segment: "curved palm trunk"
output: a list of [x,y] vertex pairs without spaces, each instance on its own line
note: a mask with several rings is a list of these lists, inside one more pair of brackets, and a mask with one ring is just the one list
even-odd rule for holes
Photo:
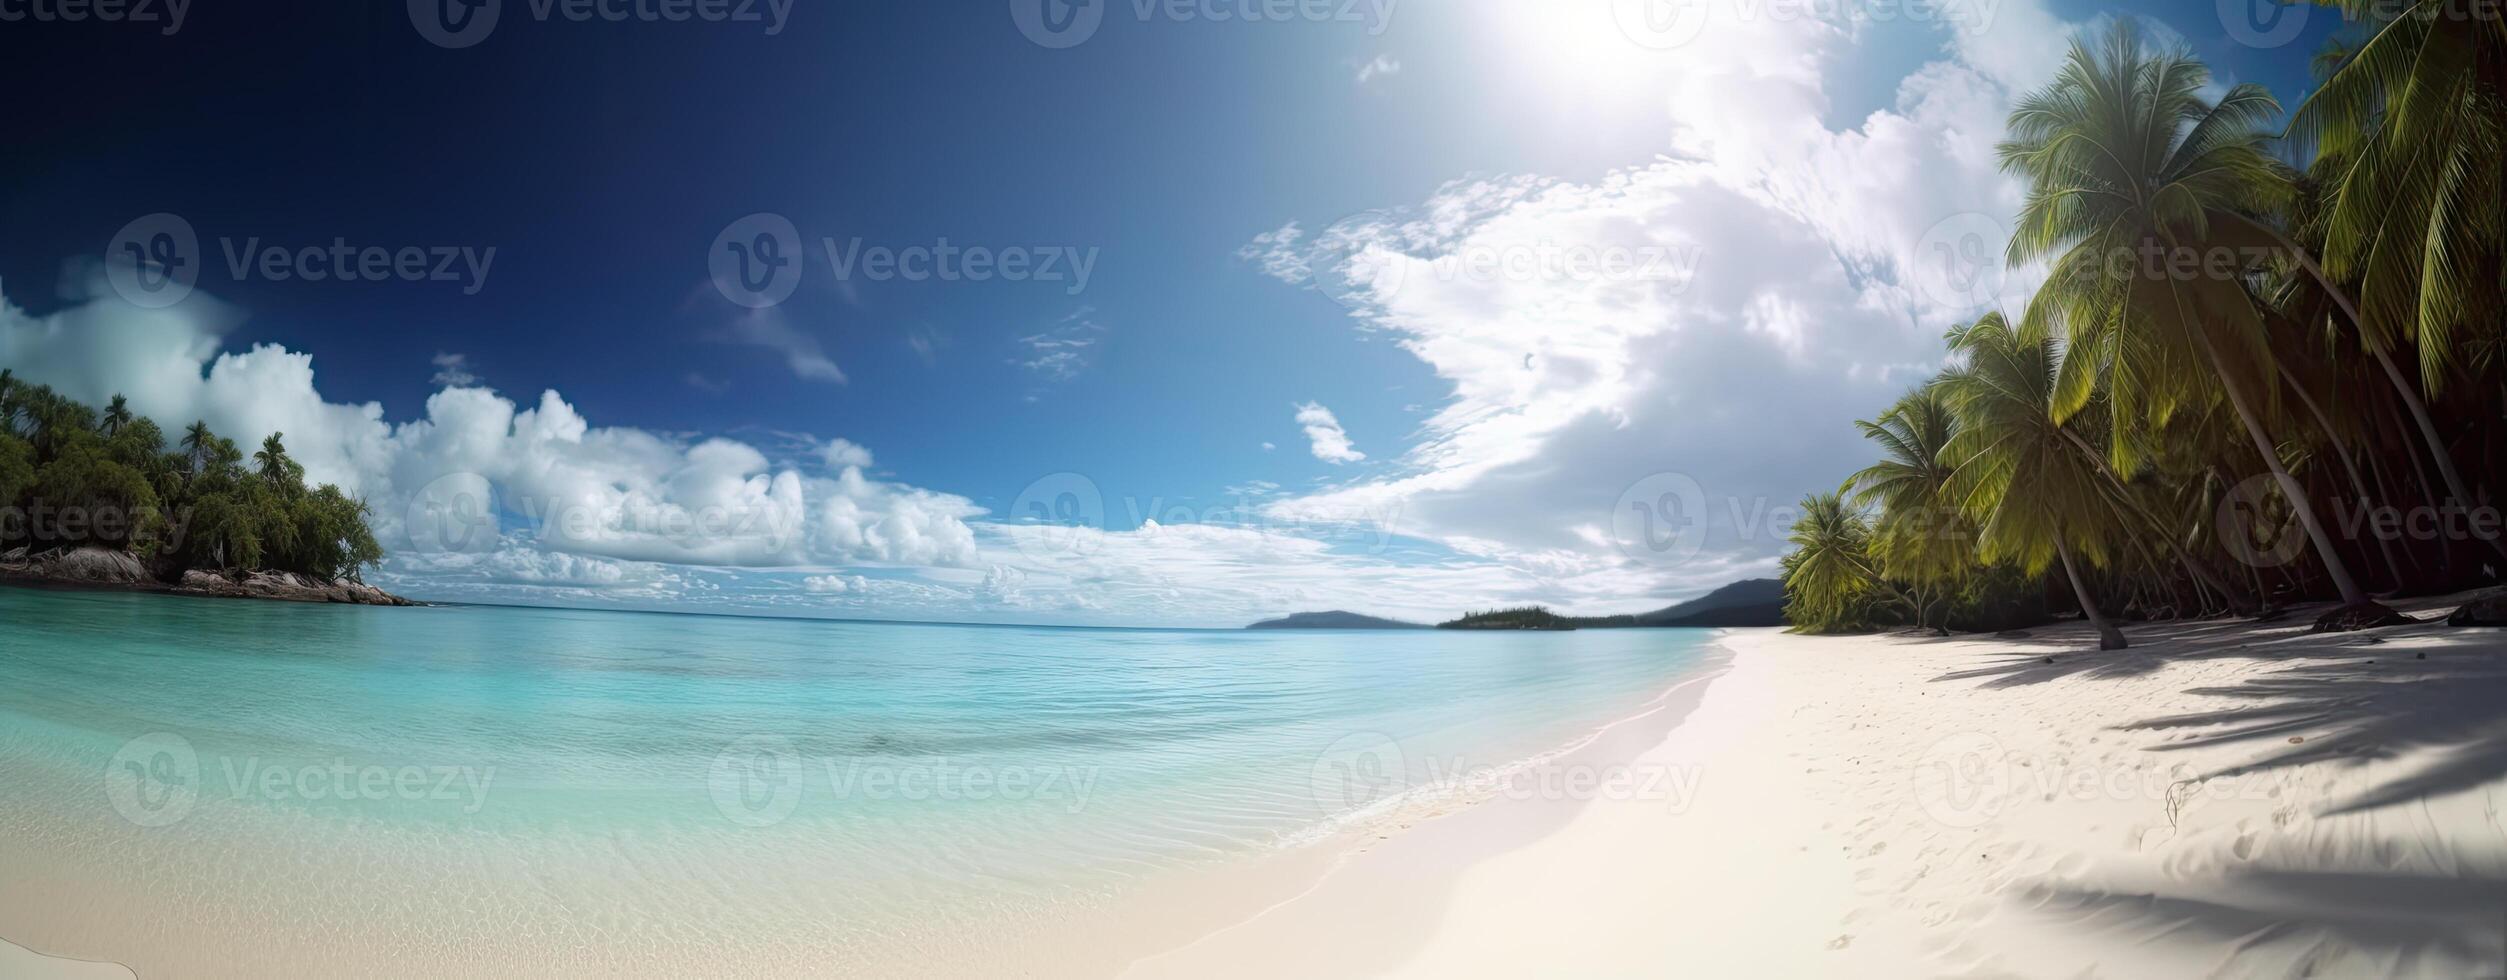
[[2259,608],[2260,599],[2250,600],[2218,577],[2206,564],[2197,560],[2179,539],[2166,532],[2166,525],[2133,498],[2119,475],[2115,473],[2104,458],[2075,433],[2066,428],[2061,430],[2066,440],[2087,458],[2117,492],[2117,497],[2127,509],[2157,532],[2180,562],[2199,584],[2219,593],[2235,613],[2244,614]]
[[[2372,494],[2357,464],[2349,452],[2346,443],[2328,415],[2285,364],[2275,358],[2274,364],[2285,382],[2324,431],[2347,475],[2361,508],[2369,508],[2377,498]],[[2409,580],[2404,576],[2392,539],[2389,535],[2375,534],[2381,556],[2397,591],[2407,588]]]
[[[2475,505],[2475,499],[2468,490],[2441,435],[2436,427],[2424,401],[2387,352],[2369,339],[2363,317],[2346,293],[2336,286],[2308,252],[2291,241],[2277,229],[2241,216],[2241,220],[2270,234],[2326,292],[2359,332],[2361,346],[2368,350],[2406,406],[2456,506],[2467,509]],[[2503,556],[2507,556],[2507,545],[2493,535],[2485,541]]]
[[2281,460],[2275,446],[2259,422],[2241,387],[2221,359],[2204,330],[2190,331],[2220,379],[2234,410],[2285,497],[2293,507],[2342,599],[2344,607],[2370,603],[2369,598],[2359,587],[2317,516],[2307,493]]
[[2059,526],[2054,537],[2058,554],[2085,618],[2099,634],[2101,651],[2125,650],[2129,646],[2126,638],[2101,612],[2090,594],[2070,549],[2066,534]]

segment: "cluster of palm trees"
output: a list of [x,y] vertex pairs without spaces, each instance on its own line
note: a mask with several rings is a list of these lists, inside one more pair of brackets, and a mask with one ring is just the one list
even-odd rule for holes
[[170,572],[192,569],[287,571],[332,580],[355,580],[383,555],[367,523],[367,506],[331,485],[308,489],[302,466],[289,456],[279,433],[268,435],[249,459],[234,442],[216,435],[204,421],[191,423],[168,452],[164,434],[152,420],[132,413],[125,398],[116,394],[103,413],[41,385],[26,385],[0,368],[0,503],[13,519],[0,523],[0,552],[24,546],[34,551],[94,546],[128,550]]
[[2375,596],[2443,591],[2494,582],[2507,563],[2482,477],[2497,470],[2507,386],[2507,276],[2507,25],[2461,19],[2461,4],[2324,0],[2351,18],[2349,34],[2317,60],[2320,87],[2290,118],[2261,86],[2237,85],[2212,99],[2209,70],[2187,51],[2150,42],[2128,19],[2074,44],[2054,81],[2016,104],[1999,159],[2029,186],[2006,259],[2052,271],[2022,310],[1996,310],[1949,332],[1950,367],[1861,427],[1883,456],[1832,493],[1810,497],[1784,565],[1791,620],[1806,630],[1975,623],[2049,596],[2077,605],[2110,649],[2126,645],[2113,619],[2260,613],[2303,598],[2339,600],[2320,625],[2346,629],[2395,621]]

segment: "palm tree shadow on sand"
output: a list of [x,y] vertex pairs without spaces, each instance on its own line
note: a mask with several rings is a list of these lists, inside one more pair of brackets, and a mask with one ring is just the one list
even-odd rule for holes
[[[2254,750],[2246,760],[2199,775],[2202,780],[2239,777],[2311,765],[2358,766],[2424,752],[2429,761],[2327,801],[2315,817],[2419,820],[2403,808],[2507,778],[2507,639],[2507,631],[2451,628],[2437,622],[2453,600],[2432,598],[2411,605],[2424,622],[2359,634],[2310,634],[2303,613],[2277,624],[2219,621],[2137,626],[2131,651],[2083,653],[2080,642],[2028,642],[1980,667],[1944,674],[1937,682],[1981,681],[1984,688],[2011,688],[2073,677],[2100,680],[2142,676],[2170,664],[2229,658],[2257,658],[2286,664],[2232,684],[2190,688],[2187,692],[2229,701],[2215,710],[2155,716],[2114,726],[2112,731],[2166,734],[2171,740],[2147,746],[2153,753],[2234,746]],[[2270,945],[2269,962],[2242,961],[2236,970],[2301,975],[2425,975],[2507,977],[2507,848],[2469,846],[2442,854],[2349,853],[2338,861],[2260,854],[2245,866],[2197,883],[2046,880],[2025,889],[2018,902],[2085,932],[2125,942],[2199,944],[2228,956]]]

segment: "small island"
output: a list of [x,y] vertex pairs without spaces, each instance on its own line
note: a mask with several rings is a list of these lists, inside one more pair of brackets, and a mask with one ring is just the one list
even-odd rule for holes
[[270,433],[251,456],[198,420],[187,427],[171,449],[156,422],[135,414],[118,394],[102,412],[43,386],[27,386],[0,368],[0,581],[155,591],[208,596],[403,606],[418,604],[364,584],[361,575],[384,556],[368,524],[368,505],[331,484],[308,488],[303,467],[288,455],[280,433]]
[[1538,605],[1469,613],[1458,619],[1439,624],[1437,628],[1459,630],[1512,630],[1571,631],[1579,628],[1575,621],[1558,615]]

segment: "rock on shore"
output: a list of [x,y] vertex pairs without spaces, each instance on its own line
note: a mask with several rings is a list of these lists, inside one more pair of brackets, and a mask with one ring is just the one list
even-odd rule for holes
[[199,570],[187,570],[171,585],[154,574],[136,557],[124,552],[98,548],[31,554],[23,547],[0,555],[0,578],[97,587],[119,587],[187,595],[389,606],[422,605],[361,583],[330,581],[282,572],[259,571],[228,574]]

